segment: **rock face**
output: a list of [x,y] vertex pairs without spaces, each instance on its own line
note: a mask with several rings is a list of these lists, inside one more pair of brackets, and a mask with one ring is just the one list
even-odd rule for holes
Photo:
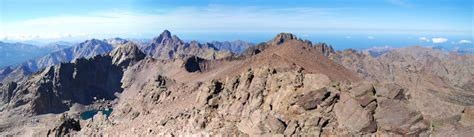
[[298,40],[298,38],[294,35],[290,33],[281,33],[277,35],[270,43],[273,45],[278,45],[284,43],[285,41],[292,40]]
[[47,68],[25,80],[21,81],[19,85],[9,84],[3,86],[5,90],[2,89],[2,94],[5,98],[1,101],[8,102],[4,107],[8,109],[20,109],[26,114],[62,113],[70,108],[74,103],[85,104],[92,104],[95,100],[100,99],[111,100],[116,98],[115,93],[122,92],[121,81],[124,69],[138,61],[144,58],[145,55],[135,45],[128,43],[116,49],[108,55],[95,56],[89,59],[81,58],[72,63],[65,63]]
[[327,45],[326,43],[319,43],[315,45],[314,45],[317,50],[321,51],[321,53],[322,53],[326,56],[327,56],[331,55],[335,53],[335,51],[331,45]]
[[213,45],[212,46],[216,48],[221,51],[224,50],[230,51],[230,52],[234,53],[239,54],[243,53],[246,49],[254,46],[254,44],[250,43],[241,40],[238,40],[234,41],[222,41],[224,42],[217,41],[213,41],[208,43]]
[[120,45],[110,53],[110,55],[112,58],[112,64],[126,68],[127,67],[132,65],[136,63],[142,59],[145,58],[146,55],[142,52],[140,50],[137,45],[131,42],[127,42],[122,45]]
[[60,136],[64,136],[72,132],[81,130],[80,123],[79,125],[79,120],[73,118],[67,115],[67,113],[62,115],[61,116],[58,121],[58,125],[52,129],[48,130],[47,136],[53,136],[57,137]]
[[392,100],[386,99],[388,100],[381,99],[377,111],[376,109],[375,118],[376,120],[382,130],[393,132],[400,134],[407,135],[416,135],[428,129],[428,122],[423,122],[423,116],[407,103],[400,100]]
[[0,110],[1,110],[5,109],[3,107],[10,102],[12,97],[13,97],[13,92],[17,87],[17,83],[13,82],[9,82],[3,85],[0,85],[1,89],[0,87],[1,100],[0,104],[1,108]]
[[336,117],[341,127],[346,128],[351,132],[354,133],[360,133],[358,132],[367,133],[372,133],[376,131],[377,130],[377,126],[375,122],[372,114],[374,113],[374,109],[369,107],[368,108],[364,108],[358,101],[349,95],[350,94],[344,93],[346,94],[341,94],[341,99],[339,103],[334,107]]
[[[183,87],[169,79],[159,83],[167,83],[166,89],[159,88],[149,91],[139,92],[133,91],[135,87],[151,87],[162,84],[154,84],[146,81],[143,86],[135,85],[125,89],[123,98],[135,98],[136,102],[126,101],[119,103],[111,120],[120,123],[124,123],[130,119],[135,119],[133,124],[144,125],[156,133],[174,133],[178,134],[188,132],[197,134],[202,133],[218,134],[222,133],[251,134],[255,135],[268,133],[273,134],[320,134],[322,128],[335,127],[328,125],[335,124],[334,115],[331,109],[337,101],[339,91],[331,87],[320,89],[311,89],[303,88],[306,80],[320,79],[319,75],[306,75],[300,71],[285,71],[279,72],[269,67],[245,71],[238,75],[232,77],[228,77],[225,81],[215,80],[188,87]],[[320,103],[314,105],[309,96],[314,95],[321,95],[319,99]],[[108,133],[113,133],[123,126],[110,127]],[[142,102],[147,102],[154,105],[136,106]],[[149,129],[137,129],[132,134],[136,134]],[[155,124],[150,119],[161,121]],[[158,98],[154,98],[155,93],[159,93]],[[310,109],[304,109],[310,105],[314,106]]]
[[[378,55],[375,59],[373,56],[352,50],[347,50],[328,55],[331,59],[358,73],[358,75],[368,81],[374,82],[379,107],[374,116],[379,124],[380,129],[401,134],[412,135],[427,130],[427,123],[431,123],[432,129],[434,134],[445,135],[443,132],[455,135],[461,135],[466,133],[465,126],[461,126],[463,122],[457,122],[459,117],[465,109],[473,105],[474,97],[471,88],[473,76],[473,65],[474,56],[470,55],[461,55],[454,53],[447,54],[435,49],[419,47],[415,46],[387,51]],[[452,134],[452,132],[457,132],[456,134]]]

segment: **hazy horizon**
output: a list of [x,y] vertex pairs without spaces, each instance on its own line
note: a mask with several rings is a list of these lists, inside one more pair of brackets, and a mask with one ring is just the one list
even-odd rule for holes
[[311,1],[307,0],[289,3],[285,1],[222,1],[205,0],[193,1],[185,1],[181,0],[173,1],[162,0],[158,1],[143,0],[133,1],[129,0],[117,1],[108,0],[100,1],[87,0],[83,1],[38,0],[5,0],[0,2],[0,40],[8,42],[31,42],[44,43],[58,41],[71,41],[78,42],[93,38],[101,39],[112,38],[152,39],[166,29],[186,40],[211,41],[215,40],[222,41],[242,40],[254,43],[263,42],[269,40],[282,31],[293,33],[303,39],[307,39],[316,42],[326,42],[339,49],[351,48],[360,49],[381,46],[399,47],[416,45],[425,46],[440,46],[448,49],[473,47],[472,1],[458,0],[416,1],[400,0],[365,0],[357,1],[331,0]]

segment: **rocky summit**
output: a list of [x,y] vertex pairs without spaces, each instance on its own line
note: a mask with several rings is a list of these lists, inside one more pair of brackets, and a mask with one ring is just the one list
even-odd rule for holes
[[[37,136],[188,136],[274,136],[279,135],[294,136],[472,136],[474,132],[474,56],[467,54],[446,53],[432,48],[412,47],[388,50],[374,56],[370,53],[351,50],[337,51],[330,45],[323,43],[314,44],[310,41],[301,39],[290,33],[281,33],[271,40],[255,45],[236,43],[249,46],[244,50],[230,45],[217,42],[202,44],[195,41],[185,42],[166,30],[143,47],[131,41],[115,42],[110,51],[103,54],[93,51],[80,50],[94,56],[64,62],[44,68],[33,74],[24,76],[20,80],[0,83],[0,135]],[[82,45],[102,45],[101,41],[88,41]],[[14,69],[0,71],[0,73],[14,72]],[[224,46],[232,50],[221,50]],[[92,113],[90,117],[83,116]]]

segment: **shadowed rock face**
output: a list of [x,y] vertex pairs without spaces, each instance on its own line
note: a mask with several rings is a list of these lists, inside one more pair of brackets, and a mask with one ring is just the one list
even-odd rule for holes
[[[37,114],[52,113],[60,113],[66,111],[74,103],[78,103],[87,105],[94,102],[94,98],[110,100],[117,98],[114,93],[122,91],[120,81],[122,77],[123,73],[121,68],[112,64],[112,58],[109,56],[97,56],[90,59],[79,59],[73,63],[65,63],[47,68],[23,82],[13,91],[16,94],[10,99],[9,108],[22,107],[24,111]],[[31,100],[30,103],[26,101]]]
[[66,114],[62,114],[57,122],[57,126],[52,129],[48,130],[47,136],[53,136],[57,137],[60,136],[64,136],[72,132],[81,130],[81,126],[80,125],[79,120],[75,119],[71,117]]
[[186,71],[191,72],[198,72],[202,71],[201,69],[201,65],[200,63],[204,61],[204,59],[197,57],[191,57],[189,58],[185,61],[185,62],[184,66],[186,70]]
[[224,42],[217,41],[213,41],[207,44],[213,44],[211,45],[221,51],[224,50],[231,51],[229,52],[240,54],[242,53],[248,48],[255,46],[254,44],[239,40],[235,40],[237,41],[222,41]]
[[259,54],[260,53],[271,45],[268,44],[266,43],[261,43],[256,46],[250,47],[245,50],[242,55],[242,56],[246,57]]
[[129,66],[144,58],[145,55],[134,45],[130,43],[122,46],[116,49],[109,55],[96,56],[89,59],[81,58],[72,63],[65,63],[47,68],[28,78],[20,82],[22,84],[10,84],[3,86],[2,93],[3,97],[2,101],[6,102],[6,109],[13,109],[19,108],[25,113],[35,114],[56,113],[61,113],[69,109],[75,102],[84,105],[89,105],[93,103],[97,100],[112,100],[118,97],[114,94],[123,92],[121,80],[123,76],[123,71]]
[[17,83],[13,82],[9,82],[3,85],[0,84],[0,93],[1,97],[0,102],[1,109],[0,110],[3,110],[5,105],[9,103],[13,95],[14,90],[17,88]]
[[298,40],[298,38],[294,35],[290,33],[281,33],[277,35],[271,42],[271,44],[276,45],[278,45],[284,43],[285,41],[292,40]]

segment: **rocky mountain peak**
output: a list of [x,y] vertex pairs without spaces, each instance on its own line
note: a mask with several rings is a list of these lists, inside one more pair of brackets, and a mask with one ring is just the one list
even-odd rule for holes
[[173,35],[172,38],[172,40],[177,41],[181,41],[181,40],[177,35]]
[[231,55],[231,53],[227,51],[220,51],[216,48],[212,46],[203,45],[196,41],[190,42],[185,42],[179,39],[177,35],[173,35],[166,29],[161,35],[155,38],[147,45],[142,47],[142,51],[143,51],[148,55],[154,58],[159,59],[165,59],[180,58],[193,56],[197,56],[206,59],[211,59],[222,58],[227,57]]
[[135,43],[131,42],[127,42],[127,43],[120,45],[116,48],[109,54],[112,58],[112,63],[123,67],[128,67],[128,66],[133,64],[142,59],[146,56],[138,47]]
[[169,30],[165,30],[160,34],[164,37],[170,38],[171,36],[171,32]]
[[170,31],[166,30],[164,30],[159,36],[154,38],[153,41],[153,42],[158,43],[163,43],[165,40],[172,39],[172,36]]
[[277,45],[278,45],[290,40],[298,40],[298,38],[296,37],[297,36],[291,33],[281,33],[277,35],[271,42],[272,44]]
[[328,56],[335,53],[335,51],[332,46],[325,43],[319,43],[314,46],[314,47],[326,56]]
[[104,42],[98,39],[89,39],[91,40],[87,40],[84,42],[80,44],[89,45],[97,45],[103,43],[104,43]]

